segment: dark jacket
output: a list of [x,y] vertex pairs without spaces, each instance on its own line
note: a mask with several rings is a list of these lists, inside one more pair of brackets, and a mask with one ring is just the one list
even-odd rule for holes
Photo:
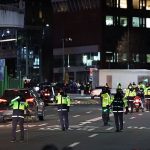
[[111,105],[113,109],[113,112],[123,112],[125,105],[125,103],[123,97],[124,97],[122,93],[116,93],[114,97],[113,101]]

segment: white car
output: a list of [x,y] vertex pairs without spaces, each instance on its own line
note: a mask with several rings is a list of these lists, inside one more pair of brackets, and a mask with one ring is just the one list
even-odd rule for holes
[[94,88],[96,89],[92,89],[90,95],[92,100],[93,99],[95,98],[93,97],[99,97],[101,92],[102,92],[102,90],[103,86],[99,86],[99,87]]

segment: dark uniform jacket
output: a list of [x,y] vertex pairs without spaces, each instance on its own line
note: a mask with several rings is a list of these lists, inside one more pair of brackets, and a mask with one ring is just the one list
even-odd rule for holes
[[116,93],[114,97],[114,99],[111,105],[113,109],[113,112],[123,112],[124,110],[125,105],[126,105],[124,100],[123,97],[124,97],[123,94],[119,93]]

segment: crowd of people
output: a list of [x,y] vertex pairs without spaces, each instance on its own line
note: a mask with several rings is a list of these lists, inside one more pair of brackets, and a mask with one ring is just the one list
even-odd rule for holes
[[[134,82],[129,84],[124,94],[121,84],[121,83],[118,84],[116,89],[116,93],[112,96],[111,91],[108,84],[106,82],[106,84],[103,88],[101,93],[100,94],[100,99],[102,110],[102,119],[105,127],[106,126],[110,125],[108,123],[110,119],[109,115],[111,110],[113,111],[116,129],[116,133],[117,132],[123,131],[123,117],[124,111],[125,109],[125,114],[132,113],[134,112],[134,100],[137,95],[140,99],[141,103],[141,109],[143,113],[146,108],[146,110],[150,110],[150,85],[148,84],[146,85],[141,82],[137,85]],[[18,125],[19,123],[21,132],[20,133],[20,141],[23,142],[24,140],[24,111],[27,110],[27,112],[31,112],[28,109],[28,104],[25,100],[25,99],[21,93],[17,97],[11,100],[10,107],[12,107],[13,111],[12,118],[12,127],[11,142],[15,142],[16,140],[16,133],[17,123]],[[67,92],[64,87],[62,88],[61,88],[57,91],[57,95],[55,97],[55,102],[57,105],[57,109],[60,122],[60,126],[62,130],[63,131],[64,131],[68,130],[69,126],[69,122],[68,115],[70,107],[71,102],[70,98],[67,94]],[[53,150],[57,150],[57,147],[53,145],[47,145],[47,146],[42,149],[44,150],[48,150],[52,149]],[[65,147],[63,150],[68,149],[69,150],[69,147]],[[146,105],[143,104],[145,103]]]
[[[124,108],[125,110],[125,114],[128,114],[129,112],[129,107],[130,109],[130,113],[133,113],[134,109],[134,101],[137,96],[140,101],[140,107],[142,110],[143,113],[144,111],[144,109],[149,110],[150,110],[150,99],[150,85],[148,84],[146,85],[141,82],[137,85],[134,82],[129,84],[124,94],[121,84],[121,83],[118,84],[115,95],[111,95],[110,90],[110,89],[107,83],[106,84],[102,90],[102,91],[100,95],[102,111],[102,118],[105,126],[110,125],[108,124],[109,120],[109,116],[110,110],[111,108],[114,115],[115,124],[116,128],[116,132],[124,131],[123,130],[123,120]],[[146,107],[145,109],[144,107],[144,102]]]

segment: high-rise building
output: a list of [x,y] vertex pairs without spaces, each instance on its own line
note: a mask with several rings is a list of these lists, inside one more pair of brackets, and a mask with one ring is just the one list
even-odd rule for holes
[[[63,73],[63,66],[65,69],[65,73],[69,79],[76,80],[89,81],[90,72],[88,68],[99,69],[150,69],[150,37],[150,0],[52,0],[53,11],[54,15],[54,51],[53,49],[54,57],[54,74],[55,80],[61,80],[63,77],[59,75]],[[66,61],[64,65],[62,65],[62,61]],[[73,39],[69,42],[68,38]]]
[[[50,0],[36,0],[0,0],[0,13],[1,17],[0,22],[1,43],[0,58],[6,59],[6,64],[8,67],[8,75],[12,74],[13,76],[17,76],[21,74],[21,76],[33,79],[41,80],[42,81],[46,79],[52,81],[53,77],[53,62],[52,39],[52,9]],[[11,41],[7,41],[10,36],[17,40]],[[7,13],[3,13],[4,10]]]

